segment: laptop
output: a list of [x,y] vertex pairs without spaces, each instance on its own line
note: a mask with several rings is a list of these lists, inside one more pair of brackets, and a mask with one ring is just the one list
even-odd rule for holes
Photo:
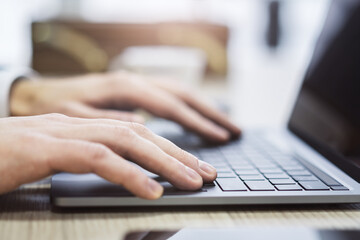
[[177,189],[160,177],[148,172],[148,174],[164,186],[164,195],[158,200],[146,200],[136,197],[120,186],[109,182],[93,174],[78,174],[60,173],[53,176],[51,186],[52,205],[59,207],[170,206],[199,205],[284,204],[345,203],[360,203],[360,26],[360,1],[350,0],[339,0],[333,2],[316,46],[287,126],[278,130],[245,130],[241,138],[220,146],[207,144],[195,135],[185,131],[174,123],[163,120],[156,120],[148,125],[153,131],[163,136],[217,168],[218,178],[212,183],[206,184],[198,191],[183,191]]

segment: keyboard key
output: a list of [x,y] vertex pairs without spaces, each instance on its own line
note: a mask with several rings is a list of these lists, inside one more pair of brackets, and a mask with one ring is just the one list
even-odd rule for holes
[[331,189],[335,191],[345,191],[350,190],[344,186],[331,186]]
[[260,172],[264,174],[271,173],[275,174],[279,174],[284,173],[284,171],[278,168],[268,169],[267,168],[263,169],[262,168],[258,170],[260,171]]
[[278,167],[274,164],[264,163],[255,163],[255,166],[260,169],[265,169],[276,168]]
[[256,161],[267,160],[263,155],[257,152],[253,151],[249,152],[251,151],[243,151],[244,155],[248,157],[246,158],[253,160],[251,161]]
[[300,164],[298,163],[300,162],[296,161],[290,160],[292,161],[277,161],[278,164],[283,167],[290,166],[297,166]]
[[218,184],[223,191],[247,191],[247,189],[244,183],[238,178],[217,178],[216,180]]
[[236,166],[252,166],[252,164],[250,162],[243,160],[239,161],[227,161],[231,164],[229,165]]
[[269,179],[285,179],[290,178],[287,174],[283,173],[284,174],[264,174],[265,177]]
[[251,165],[248,161],[242,160],[235,160],[237,161],[233,160],[228,160],[228,163],[233,166],[240,166],[247,165]]
[[236,174],[241,175],[253,175],[258,174],[260,173],[256,170],[235,170]]
[[276,189],[280,191],[302,191],[302,189],[299,185],[295,184],[297,185],[292,184],[294,185],[275,185]]
[[219,173],[220,172],[233,172],[231,168],[227,167],[216,167],[216,171]]
[[275,190],[273,185],[272,185],[267,181],[245,181],[245,183],[249,188],[250,190],[255,191],[273,191]]
[[251,165],[245,165],[241,166],[231,165],[232,166],[234,170],[257,170]]
[[218,172],[217,174],[217,178],[235,178],[237,177],[235,173],[231,172]]
[[206,159],[207,158],[217,158],[222,157],[222,154],[220,152],[216,153],[204,153],[200,152],[199,154],[201,157]]
[[299,181],[299,184],[306,190],[329,190],[329,187],[325,185],[325,184],[320,181]]
[[320,171],[316,173],[316,176],[326,184],[329,186],[341,186],[341,184],[333,178],[323,172],[319,170]]
[[214,161],[218,160],[222,161],[223,157],[220,153],[216,154],[206,154],[200,153],[200,157],[205,160],[208,161]]
[[224,162],[216,162],[218,163],[213,163],[212,166],[216,168],[227,167],[228,167],[228,164]]
[[203,183],[203,187],[211,187],[215,186],[215,183],[213,182],[209,182],[211,183]]
[[289,178],[287,179],[270,179],[269,181],[274,185],[285,185],[293,184],[297,183],[293,180]]
[[229,145],[226,147],[228,148],[222,147],[219,149],[224,155],[230,155],[228,156],[233,155],[238,155],[237,149],[235,149]]
[[223,163],[222,157],[218,157],[220,158],[199,158],[202,160],[209,163],[209,164],[213,165],[219,163]]
[[293,179],[296,181],[315,181],[320,180],[314,176],[293,176]]
[[323,182],[329,186],[341,186],[341,184],[333,178],[329,176],[329,175],[325,173],[321,170],[314,166],[310,163],[306,161],[302,161],[303,164],[310,170]]
[[312,176],[312,175],[309,171],[305,170],[296,171],[294,170],[292,171],[287,171],[287,173],[291,176]]
[[256,175],[239,175],[240,178],[244,181],[256,181],[265,180],[264,176],[260,175],[262,174],[258,174]]
[[287,171],[298,170],[305,170],[305,168],[303,166],[299,165],[295,165],[293,166],[283,166],[283,169]]
[[244,156],[234,155],[225,155],[225,159],[230,162],[235,162],[246,161],[245,157]]
[[258,165],[268,165],[273,164],[273,162],[269,160],[263,159],[251,159],[250,157],[250,160],[253,164]]
[[200,154],[205,154],[203,155],[209,154],[207,155],[216,154],[221,154],[218,148],[214,147],[216,148],[205,148],[198,151]]

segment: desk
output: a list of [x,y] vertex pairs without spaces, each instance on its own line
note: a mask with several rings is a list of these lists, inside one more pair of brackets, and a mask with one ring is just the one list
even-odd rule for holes
[[6,195],[0,196],[0,239],[10,240],[15,239],[32,239],[36,240],[49,239],[82,239],[86,240],[95,239],[119,239],[128,231],[146,229],[173,229],[185,227],[228,227],[251,226],[289,226],[296,227],[301,226],[344,229],[355,228],[360,229],[360,204],[338,205],[278,206],[245,206],[231,207],[183,208],[109,209],[90,210],[79,212],[69,212],[61,213],[51,211],[49,195],[50,184],[48,179],[41,182],[25,185],[16,191]]

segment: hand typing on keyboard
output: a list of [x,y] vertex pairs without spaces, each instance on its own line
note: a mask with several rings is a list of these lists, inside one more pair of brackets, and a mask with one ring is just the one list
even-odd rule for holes
[[115,120],[142,122],[142,118],[129,110],[136,108],[141,108],[153,114],[176,122],[188,129],[211,141],[220,142],[226,142],[233,136],[240,136],[240,129],[236,126],[222,113],[197,93],[170,79],[151,78],[146,76],[125,72],[114,72],[102,74],[93,74],[63,79],[38,79],[38,81],[17,81],[13,87],[10,102],[10,110],[12,115],[19,116],[52,113],[61,113],[73,117],[117,119]]
[[69,115],[41,115],[36,117],[14,118],[5,118],[0,120],[0,193],[11,191],[22,184],[40,179],[58,171],[81,173],[93,172],[112,182],[120,184],[136,195],[148,199],[154,199],[161,196],[163,189],[157,182],[150,179],[141,171],[126,161],[128,159],[161,176],[180,189],[191,190],[199,189],[204,182],[212,182],[216,176],[216,170],[210,165],[185,152],[170,142],[152,133],[142,125],[130,122],[144,122],[140,116],[128,110],[141,108],[153,114],[176,122],[210,141],[219,142],[226,142],[233,136],[240,136],[240,129],[230,122],[224,114],[220,112],[197,94],[175,83],[169,84],[169,79],[161,80],[127,72],[112,72],[114,73],[92,74],[64,79],[46,79],[38,78],[38,81],[26,81],[20,78],[12,87],[10,97],[10,113],[14,116],[34,115],[57,112]]
[[131,160],[144,168],[161,176],[179,189],[190,190],[200,189],[204,182],[212,182],[216,177],[216,170],[210,165],[185,152],[169,141],[153,133],[141,124],[105,119],[88,119],[68,117],[60,114],[50,114],[30,117],[0,118],[0,194],[13,190],[22,184],[38,180],[59,171],[64,171],[74,173],[94,173],[116,184],[120,184],[137,196],[148,199],[156,199],[162,195],[163,187],[157,182],[153,180],[137,167],[126,160]]

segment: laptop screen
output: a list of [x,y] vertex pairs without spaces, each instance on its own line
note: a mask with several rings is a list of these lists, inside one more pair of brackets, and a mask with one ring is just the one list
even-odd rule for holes
[[322,32],[319,38],[299,95],[289,122],[289,129],[308,143],[318,151],[358,181],[360,181],[360,62],[360,0],[335,0],[332,4]]

